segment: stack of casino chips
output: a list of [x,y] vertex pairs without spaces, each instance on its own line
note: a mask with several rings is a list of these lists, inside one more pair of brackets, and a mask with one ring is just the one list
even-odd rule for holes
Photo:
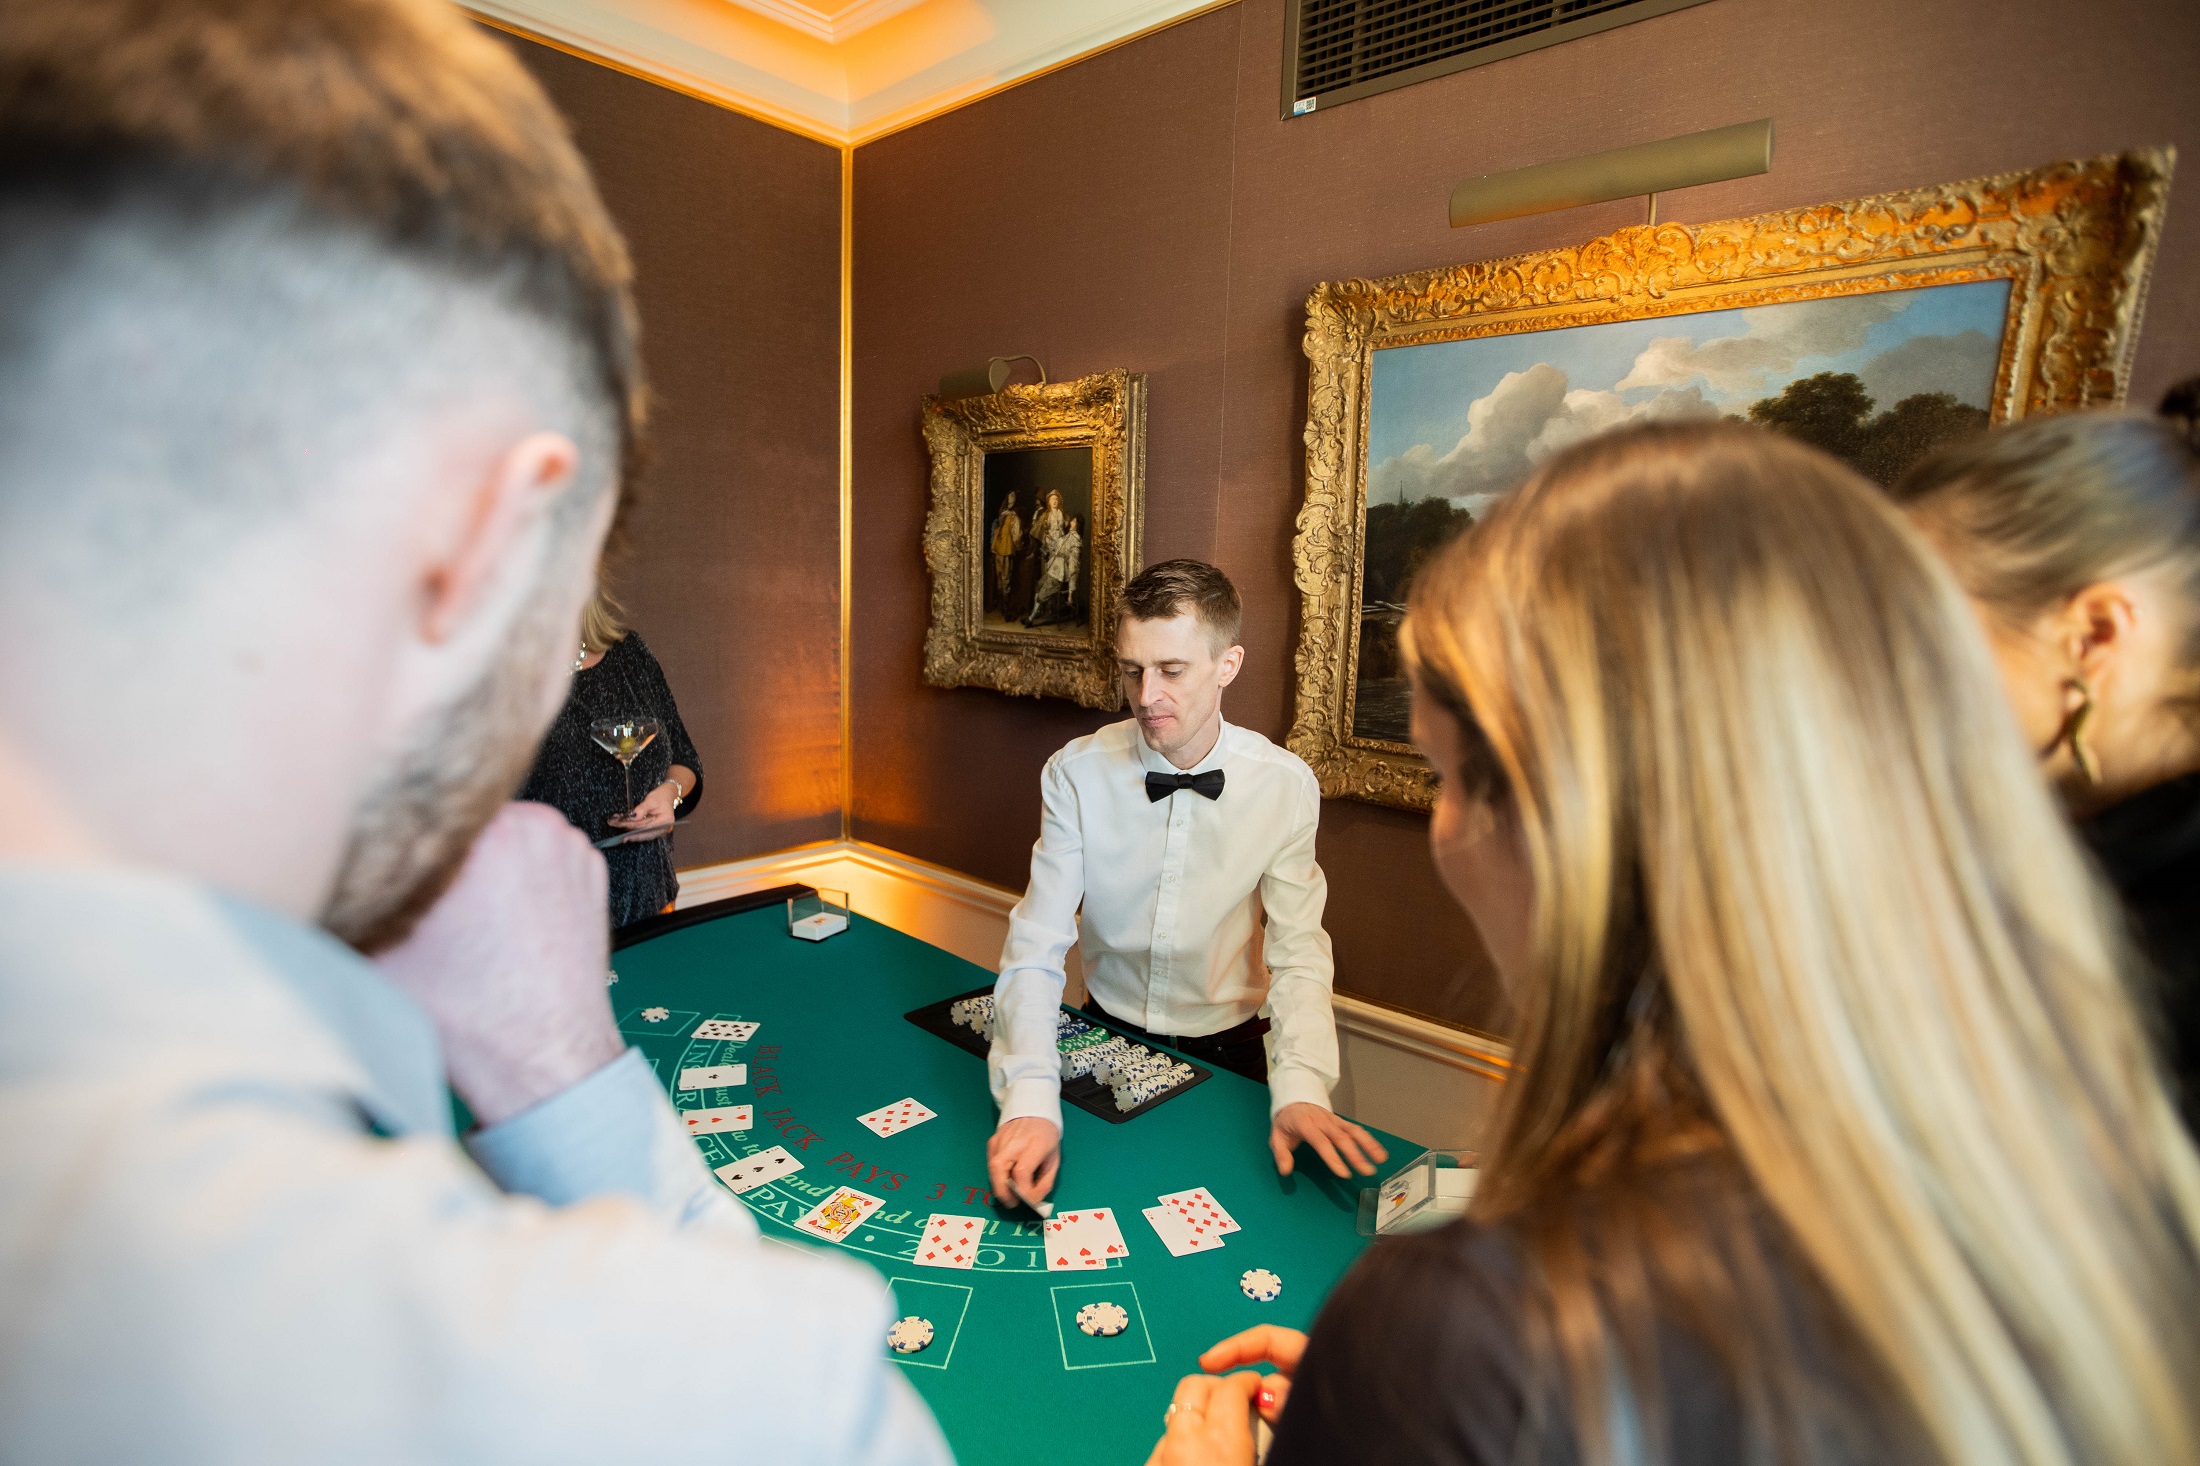
[[1062,1032],[1057,1044],[1061,1062],[1061,1077],[1066,1080],[1082,1077],[1095,1072],[1095,1068],[1128,1047],[1127,1041],[1110,1031],[1079,1021],[1076,1030]]
[[1118,1065],[1110,1082],[1118,1109],[1128,1111],[1192,1079],[1194,1072],[1190,1065],[1159,1055],[1153,1055],[1155,1062],[1130,1069]]
[[986,993],[959,1000],[949,1007],[950,1022],[968,1027],[981,1036],[988,1033],[994,1005],[993,994]]

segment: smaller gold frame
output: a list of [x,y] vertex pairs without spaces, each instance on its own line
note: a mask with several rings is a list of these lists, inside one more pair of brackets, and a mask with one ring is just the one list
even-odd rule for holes
[[1366,516],[1370,390],[1374,352],[1383,348],[1990,279],[2012,284],[1990,417],[1993,422],[2121,402],[2176,155],[2166,147],[1698,226],[1666,224],[1627,228],[1579,246],[1373,280],[1322,283],[1308,295],[1304,351],[1309,360],[1305,495],[1293,544],[1294,579],[1302,597],[1296,713],[1286,744],[1312,767],[1324,796],[1427,811],[1436,798],[1434,774],[1412,746],[1354,734]]
[[[1061,697],[1098,710],[1115,711],[1123,701],[1113,641],[1121,588],[1140,567],[1145,465],[1145,376],[1120,369],[1061,383],[1011,386],[996,393],[945,401],[929,396],[923,400],[923,429],[931,460],[931,503],[924,534],[924,556],[932,581],[931,613],[924,653],[924,680],[936,687],[976,686],[1016,695]],[[986,460],[989,455],[1079,447],[1091,452],[1089,511],[1082,553],[1085,613],[1073,622],[1027,626],[1004,621],[989,589],[989,524]]]

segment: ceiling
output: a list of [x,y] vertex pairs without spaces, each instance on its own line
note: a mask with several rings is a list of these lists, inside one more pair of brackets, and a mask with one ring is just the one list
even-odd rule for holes
[[1228,0],[462,0],[475,14],[838,145],[863,142]]

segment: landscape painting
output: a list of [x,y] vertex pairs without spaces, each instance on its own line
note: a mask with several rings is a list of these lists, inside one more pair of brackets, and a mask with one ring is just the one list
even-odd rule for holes
[[1574,442],[1625,423],[1726,417],[1757,423],[1826,449],[1880,483],[1889,483],[1934,445],[1987,427],[2010,307],[2010,282],[1994,279],[1376,349],[1370,364],[1365,513],[1356,669],[1349,725],[1354,738],[1401,745],[1409,741],[1410,694],[1398,659],[1397,634],[1414,573],[1433,551],[1529,476],[1543,459]]

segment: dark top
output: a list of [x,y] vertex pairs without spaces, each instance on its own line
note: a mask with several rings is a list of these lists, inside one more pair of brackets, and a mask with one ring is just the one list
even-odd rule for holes
[[[704,771],[659,664],[639,636],[631,633],[611,647],[596,665],[574,674],[569,696],[545,739],[520,798],[553,805],[592,840],[618,833],[607,818],[624,813],[664,779],[675,762],[694,772],[697,782],[678,812],[683,819],[699,806]],[[662,838],[608,849],[610,921],[614,929],[657,914],[678,895],[673,863],[673,834]],[[608,717],[654,717],[661,725],[660,735],[632,761],[632,804],[627,800],[627,778],[616,759],[593,741],[588,730],[595,720]]]
[[2081,832],[2119,893],[2133,921],[2137,938],[2161,977],[2156,1000],[2167,1069],[2180,1090],[2181,1108],[2189,1128],[2200,1129],[2200,772],[2161,783],[2094,815],[2080,825]]
[[[1280,1421],[1267,1466],[1572,1466],[1584,1459],[1563,1387],[1533,1360],[1528,1342],[1526,1263],[1513,1231],[1461,1220],[1429,1233],[1377,1241],[1333,1292],[1318,1316]],[[1656,1332],[1658,1379],[1674,1462],[1739,1462],[1752,1459],[1735,1390],[1705,1344],[1661,1315]],[[1882,1420],[1795,1305],[1796,1277],[1777,1273],[1774,1281],[1788,1304],[1794,1354],[1814,1396],[1828,1403],[1818,1429],[1818,1461],[1888,1462],[1904,1454],[1888,1440],[1854,1438],[1878,1430]]]

